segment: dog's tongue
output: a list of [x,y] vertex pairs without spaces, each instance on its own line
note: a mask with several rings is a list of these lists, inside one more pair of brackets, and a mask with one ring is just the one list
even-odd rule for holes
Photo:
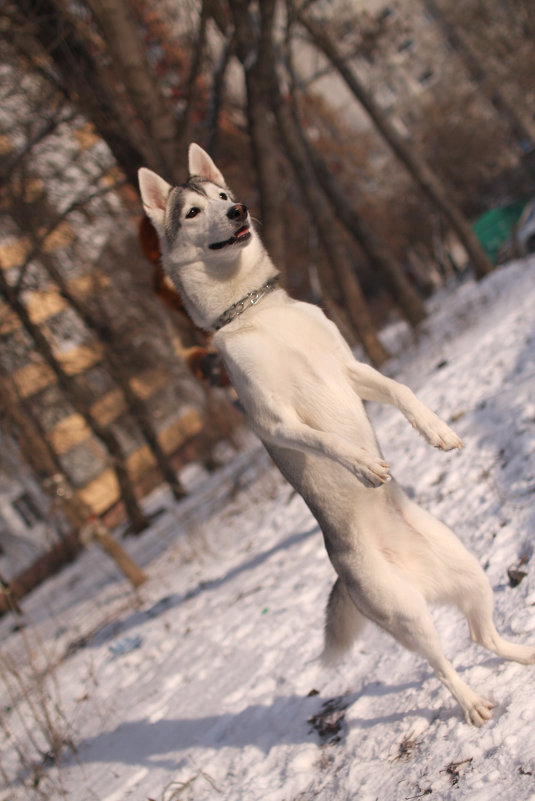
[[241,238],[249,233],[249,226],[245,225],[237,231],[231,238],[222,242],[213,243],[209,245],[209,249],[218,250],[230,245],[231,245]]

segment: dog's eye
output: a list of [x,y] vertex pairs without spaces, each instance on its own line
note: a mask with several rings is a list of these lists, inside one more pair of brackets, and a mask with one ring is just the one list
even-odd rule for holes
[[190,208],[186,215],[185,215],[187,219],[190,219],[196,216],[200,213],[201,209],[197,207],[194,207]]
[[219,195],[220,199],[225,200],[229,199],[228,198],[227,194],[223,192],[220,192]]

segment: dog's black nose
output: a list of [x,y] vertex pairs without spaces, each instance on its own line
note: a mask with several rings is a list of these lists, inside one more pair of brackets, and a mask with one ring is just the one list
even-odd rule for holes
[[243,204],[235,204],[229,208],[227,212],[227,216],[230,220],[239,221],[244,221],[247,217],[248,211],[247,207]]

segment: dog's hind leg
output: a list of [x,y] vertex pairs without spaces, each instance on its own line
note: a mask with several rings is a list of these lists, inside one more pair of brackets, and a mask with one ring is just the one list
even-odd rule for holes
[[320,659],[326,664],[330,664],[338,660],[351,646],[363,628],[367,619],[360,613],[351,599],[344,584],[338,577],[329,596],[326,611],[324,638],[324,649]]
[[460,677],[443,653],[440,641],[424,599],[421,595],[416,601],[416,592],[411,599],[413,609],[410,615],[392,621],[388,628],[391,634],[402,644],[409,649],[418,653],[426,658],[440,680],[457,700],[463,711],[467,722],[479,727],[492,717],[493,704],[473,691]]
[[436,675],[457,700],[463,710],[467,722],[479,727],[492,717],[493,704],[473,691],[460,677],[451,664],[443,654],[438,636],[430,620],[428,625],[422,625],[416,635],[404,643],[409,647],[427,658]]
[[467,722],[477,726],[481,725],[492,716],[493,704],[477,694],[462,680],[444,654],[424,596],[413,584],[409,583],[399,571],[384,564],[371,563],[368,568],[368,575],[374,575],[373,592],[366,590],[362,584],[353,580],[349,571],[344,576],[349,593],[364,615],[388,632],[402,645],[426,658],[441,682],[448,688],[463,710]]
[[400,510],[403,517],[414,529],[420,532],[428,547],[430,556],[427,575],[436,577],[439,598],[428,597],[428,600],[436,600],[455,604],[467,619],[471,638],[475,642],[503,658],[525,664],[535,664],[535,647],[511,643],[501,637],[495,627],[493,620],[493,594],[487,576],[476,559],[465,548],[451,530],[435,517],[404,497],[401,502]]
[[505,659],[515,661],[524,664],[535,664],[535,647],[508,642],[497,632],[493,620],[493,600],[492,591],[486,577],[483,573],[480,585],[472,587],[469,592],[465,591],[457,604],[467,618],[471,639],[476,643]]

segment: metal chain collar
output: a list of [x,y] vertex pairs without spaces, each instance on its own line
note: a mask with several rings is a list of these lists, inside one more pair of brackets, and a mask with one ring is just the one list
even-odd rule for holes
[[279,279],[278,275],[271,278],[260,288],[249,293],[244,297],[235,303],[219,316],[213,325],[216,330],[218,330],[229,323],[251,306],[255,305],[267,294],[275,289]]

